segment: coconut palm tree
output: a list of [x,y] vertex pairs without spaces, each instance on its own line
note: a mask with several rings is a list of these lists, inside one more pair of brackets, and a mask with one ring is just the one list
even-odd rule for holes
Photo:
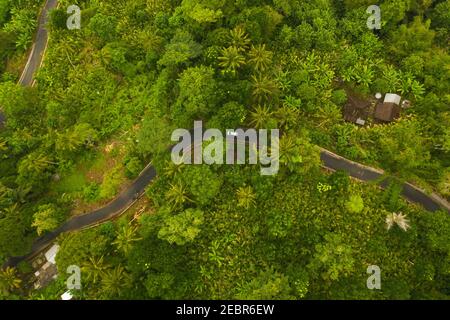
[[238,202],[238,207],[242,207],[243,208],[248,209],[256,205],[256,197],[252,187],[250,186],[246,186],[248,187],[240,187],[237,192]]
[[181,183],[182,182],[178,182],[175,184],[170,184],[170,188],[167,192],[166,194],[166,198],[173,208],[177,208],[182,207],[185,203],[189,201],[192,202],[187,196],[187,192],[185,188]]
[[250,123],[254,128],[259,129],[266,128],[268,123],[273,115],[273,114],[268,107],[259,105],[251,112],[250,117]]
[[265,100],[266,101],[270,100],[272,97],[278,93],[278,88],[276,82],[269,78],[268,76],[259,74],[258,76],[253,75],[251,78],[253,90],[252,94],[256,100],[260,103]]
[[15,268],[8,267],[4,269],[0,269],[0,292],[1,292],[6,295],[7,294],[13,290],[18,289],[19,289],[22,282],[22,280],[18,278]]
[[303,159],[300,154],[295,138],[291,135],[286,135],[281,138],[280,143],[280,163],[287,167],[290,172],[293,172],[297,166],[303,162]]
[[49,161],[49,158],[42,153],[34,153],[29,155],[22,160],[19,166],[31,172],[42,172],[46,170],[49,166],[50,164],[54,164],[53,162]]
[[131,250],[133,246],[133,243],[142,240],[142,238],[138,237],[137,234],[137,229],[130,226],[123,226],[119,231],[117,235],[116,240],[112,243],[117,246],[118,250],[122,251],[126,256]]
[[402,230],[406,231],[410,228],[409,221],[405,215],[401,213],[391,213],[393,214],[389,214],[386,218],[386,226],[389,231],[394,225],[398,225]]
[[107,271],[102,274],[101,283],[102,288],[101,290],[104,297],[108,299],[111,298],[117,298],[121,296],[126,288],[129,288],[131,284],[131,277],[122,266],[119,265],[115,268]]
[[82,269],[83,273],[86,274],[86,278],[88,281],[92,281],[93,283],[97,283],[100,279],[102,275],[109,267],[109,266],[104,263],[104,256],[102,256],[98,258],[94,257],[90,257],[88,261],[83,264]]
[[171,161],[169,161],[164,169],[164,173],[167,177],[172,178],[177,177],[182,171],[184,167],[184,164],[177,165]]
[[266,48],[265,44],[261,44],[263,45],[252,46],[252,47],[249,53],[250,60],[249,61],[254,67],[254,68],[257,72],[261,72],[265,71],[272,61],[273,55],[274,54],[270,51],[266,50]]
[[235,47],[241,52],[245,51],[249,48],[250,42],[251,42],[246,33],[244,28],[241,26],[236,26],[230,33],[230,44]]
[[301,112],[297,109],[292,108],[286,105],[283,105],[277,112],[277,117],[279,120],[279,125],[285,129],[289,129],[297,124],[298,124],[298,120],[300,113]]
[[244,65],[245,65],[245,57],[241,54],[239,49],[234,46],[233,46],[226,48],[222,49],[221,56],[218,58],[220,62],[219,61],[219,66],[224,69],[225,72],[228,72],[235,76],[237,70]]
[[355,80],[360,84],[368,88],[373,81],[375,74],[374,70],[369,66],[365,64],[357,64],[357,68],[358,72],[355,72],[354,77],[355,75]]

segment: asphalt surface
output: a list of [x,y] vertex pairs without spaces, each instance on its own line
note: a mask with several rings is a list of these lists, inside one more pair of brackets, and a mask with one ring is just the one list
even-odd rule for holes
[[[62,233],[84,229],[112,219],[120,215],[128,208],[144,193],[146,188],[156,176],[156,170],[149,164],[127,190],[122,193],[114,200],[103,208],[87,214],[73,218],[54,231],[47,234],[37,239],[32,246],[30,253],[24,256],[10,258],[2,267],[14,266],[21,262],[30,258],[49,247],[55,240]],[[39,22],[39,26],[34,45],[28,62],[19,83],[25,86],[32,86],[34,83],[34,73],[41,66],[48,39],[48,34],[45,27],[48,20],[48,11],[57,6],[57,0],[48,0],[42,12]],[[333,171],[342,170],[346,172],[352,177],[365,182],[377,181],[383,176],[383,172],[361,165],[322,149],[321,153],[321,157],[324,167]],[[421,205],[426,209],[433,212],[443,208],[450,213],[450,206],[441,198],[437,194],[428,195],[423,191],[405,182],[403,189],[403,196],[408,200]],[[390,182],[385,180],[379,183],[381,187],[385,188]],[[4,117],[0,112],[0,128],[4,121]]]
[[[321,155],[321,159],[325,168],[333,170],[333,171],[342,170],[346,172],[352,177],[365,182],[377,182],[382,188],[386,188],[390,184],[390,179],[384,179],[383,181],[379,182],[383,177],[384,172],[370,168],[341,157],[326,150],[322,150]],[[428,195],[426,192],[408,183],[404,183],[403,186],[402,195],[409,201],[423,206],[427,210],[433,212],[444,209],[450,213],[450,206],[441,198],[435,194]]]
[[[35,72],[39,69],[42,64],[48,40],[48,32],[46,28],[48,20],[48,12],[52,9],[57,7],[57,0],[47,0],[41,13],[38,24],[38,28],[30,54],[26,65],[19,80],[19,84],[26,86],[33,86],[35,82],[34,78]],[[0,129],[5,126],[6,120],[4,113],[0,109]]]
[[57,0],[47,0],[39,19],[39,23],[37,32],[33,47],[27,63],[25,68],[19,81],[19,83],[25,86],[32,86],[34,83],[34,77],[35,73],[40,67],[42,63],[48,39],[48,32],[46,27],[48,20],[48,13],[50,9],[56,8],[57,4]]
[[144,194],[146,188],[156,176],[156,172],[153,166],[149,165],[142,171],[139,177],[135,180],[129,188],[121,193],[116,199],[104,207],[88,214],[72,218],[57,229],[37,239],[34,243],[29,254],[24,256],[11,258],[2,267],[14,266],[21,262],[30,258],[49,247],[60,234],[67,232],[81,230],[112,219],[120,215],[128,208],[139,198]]

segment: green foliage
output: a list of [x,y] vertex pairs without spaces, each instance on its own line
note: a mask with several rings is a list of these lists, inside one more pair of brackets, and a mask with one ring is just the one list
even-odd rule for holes
[[364,203],[362,197],[359,195],[352,195],[346,204],[346,206],[347,210],[351,213],[360,213],[364,208]]
[[189,120],[207,116],[215,108],[217,101],[217,86],[214,77],[215,72],[213,68],[204,66],[197,66],[199,67],[188,68],[181,74],[179,84],[179,95],[175,106],[178,112],[185,113]]
[[72,233],[65,236],[59,241],[60,247],[56,259],[58,270],[65,274],[65,272],[69,266],[74,265],[82,266],[84,262],[88,261],[91,258],[98,258],[107,254],[108,250],[110,250],[110,244],[111,240],[96,229],[91,229],[89,230]]
[[105,176],[99,192],[99,197],[102,199],[109,199],[115,196],[116,196],[122,181],[123,173],[121,167],[117,166],[112,170]]
[[[65,208],[84,201],[97,208],[96,202],[113,198],[128,178],[134,179],[151,160],[159,175],[146,192],[150,201],[129,224],[128,217],[83,232],[63,234],[57,241],[61,246],[57,259],[60,278],[48,287],[30,295],[30,299],[58,299],[65,290],[66,267],[79,264],[83,271],[83,288],[75,297],[81,299],[449,299],[449,221],[447,212],[429,213],[402,200],[400,186],[393,182],[386,191],[351,180],[342,172],[330,174],[321,169],[319,146],[368,165],[383,168],[389,175],[408,180],[448,197],[450,72],[448,67],[449,1],[381,0],[382,30],[374,32],[366,27],[368,0],[255,1],[185,0],[82,1],[82,30],[73,33],[66,30],[65,2],[50,14],[50,37],[44,63],[36,74],[37,87],[24,89],[16,84],[37,26],[37,14],[43,4],[42,0],[0,1],[0,109],[7,119],[5,128],[0,129],[0,261],[27,253],[36,234],[52,230],[64,221]],[[169,150],[173,128],[191,128],[194,120],[202,120],[208,128],[231,129],[246,127],[281,130],[279,175],[262,178],[258,166],[171,166]],[[399,121],[383,125],[373,124],[370,118],[364,128],[342,122],[345,105],[372,101],[376,93],[397,93],[412,102],[412,108],[402,111]],[[119,163],[105,174],[102,184],[87,183],[82,171],[92,151],[117,140],[128,154],[110,153]],[[382,291],[366,289],[367,265],[378,264],[382,270]],[[17,298],[31,285],[18,289],[11,269],[1,284],[7,298]]]
[[205,206],[211,203],[216,197],[220,190],[222,182],[218,176],[207,166],[191,166],[186,168],[182,175],[182,179],[187,188],[192,196],[194,201],[200,205]]
[[204,221],[203,213],[201,210],[189,209],[181,213],[174,216],[170,216],[166,217],[164,223],[163,227],[159,231],[158,236],[160,239],[168,241],[171,244],[184,245],[188,243],[193,242],[200,232],[201,230],[200,228]]
[[57,228],[64,218],[64,216],[59,209],[55,206],[51,204],[43,205],[38,207],[34,215],[34,221],[32,226],[36,228],[38,235],[42,235],[43,233],[48,231],[52,231]]
[[354,265],[355,261],[352,255],[352,249],[342,241],[342,237],[336,234],[330,234],[325,235],[324,242],[316,245],[315,248],[315,252],[312,260],[308,266],[309,270],[314,270],[314,273],[326,282],[338,280],[341,277],[345,277],[354,272]]
[[115,39],[117,35],[116,32],[117,21],[115,17],[105,15],[101,13],[97,13],[96,15],[91,18],[89,22],[88,29],[95,35],[105,42],[109,42]]
[[142,127],[137,136],[138,143],[137,148],[138,152],[143,156],[147,156],[151,154],[156,154],[164,152],[170,145],[170,141],[171,131],[167,121],[165,118],[161,118],[146,116],[143,121]]
[[174,66],[182,64],[185,64],[191,60],[197,58],[200,54],[202,49],[201,45],[194,41],[192,36],[189,32],[182,30],[178,30],[175,34],[168,45],[165,47],[165,52],[161,58],[157,63],[164,66]]
[[67,28],[67,22],[68,16],[65,10],[61,8],[57,8],[50,11],[49,16],[50,21],[49,22],[50,25],[52,30],[61,30],[65,28]]
[[270,269],[260,273],[255,279],[250,282],[246,284],[241,288],[236,296],[237,299],[242,300],[289,300],[294,298],[291,294],[292,289],[290,288],[288,277],[273,270]]

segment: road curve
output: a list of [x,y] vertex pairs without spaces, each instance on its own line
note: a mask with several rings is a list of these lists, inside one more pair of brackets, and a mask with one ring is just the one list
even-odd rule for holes
[[[32,246],[30,253],[23,256],[10,258],[2,267],[15,266],[22,261],[27,260],[51,245],[60,234],[67,232],[81,230],[112,219],[120,215],[125,211],[144,193],[146,188],[157,175],[155,168],[150,163],[126,191],[123,192],[114,200],[104,207],[88,214],[72,218],[57,229],[37,239]],[[30,86],[34,85],[34,75],[36,71],[42,64],[43,59],[48,39],[48,33],[45,27],[48,20],[48,11],[57,6],[57,0],[47,0],[39,21],[39,26],[35,42],[27,64],[20,80],[20,83],[25,86]],[[321,149],[321,159],[325,168],[333,171],[342,170],[346,172],[352,177],[365,182],[377,181],[382,177],[384,172],[379,170],[362,165],[339,156],[325,149]],[[435,194],[429,195],[424,191],[406,182],[403,186],[403,196],[409,201],[420,204],[426,209],[433,212],[442,209],[447,210],[450,214],[450,206],[447,201]],[[384,188],[389,184],[387,180],[380,182],[380,186]],[[4,118],[0,112],[0,127]]]
[[35,40],[33,45],[26,65],[22,73],[19,83],[25,86],[33,86],[35,82],[34,78],[35,72],[39,69],[42,64],[48,41],[48,32],[46,26],[48,22],[48,12],[52,9],[56,8],[57,4],[57,0],[47,0],[41,14],[39,18],[39,23],[37,32]]
[[[36,71],[41,67],[44,57],[46,49],[48,42],[48,31],[46,28],[48,21],[48,14],[50,10],[57,7],[57,0],[47,0],[43,8],[39,18],[38,27],[35,39],[32,46],[32,49],[18,83],[24,86],[34,86],[35,82],[34,76]],[[3,114],[0,108],[0,129],[5,126],[6,122],[6,117],[4,113]]]
[[146,188],[156,176],[156,171],[150,163],[134,182],[114,200],[104,207],[85,215],[75,217],[69,220],[57,229],[35,240],[30,253],[24,256],[10,258],[2,267],[15,266],[22,261],[31,258],[52,244],[59,235],[66,232],[81,230],[112,219],[120,215],[130,207],[139,198],[144,194]]
[[[342,170],[348,173],[352,177],[364,182],[378,182],[384,176],[384,172],[352,161],[337,155],[325,149],[321,149],[321,158],[323,165],[325,168],[333,171]],[[404,183],[403,186],[402,194],[408,201],[422,205],[427,210],[433,212],[444,209],[450,213],[450,205],[446,200],[434,193],[430,195],[423,190],[409,183]],[[385,179],[378,184],[383,188],[385,188],[390,184],[390,179]]]

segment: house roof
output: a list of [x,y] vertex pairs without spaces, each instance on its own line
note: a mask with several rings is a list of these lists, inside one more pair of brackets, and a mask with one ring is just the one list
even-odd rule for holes
[[368,119],[371,102],[358,97],[350,95],[346,104],[344,108],[344,119],[349,122],[356,123],[360,119],[364,120]]
[[48,262],[53,263],[51,264],[56,264],[55,258],[57,253],[59,250],[59,245],[53,245],[45,254],[45,256]]
[[385,97],[384,103],[393,103],[397,105],[400,105],[401,99],[400,95],[388,93]]
[[400,113],[400,108],[397,104],[393,103],[379,103],[376,108],[374,116],[375,118],[376,119],[387,122],[390,122],[394,120],[399,117]]

